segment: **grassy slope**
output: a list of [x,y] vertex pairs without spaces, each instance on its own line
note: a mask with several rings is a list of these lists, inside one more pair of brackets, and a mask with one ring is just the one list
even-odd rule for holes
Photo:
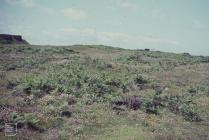
[[13,45],[0,45],[0,52],[0,139],[8,139],[10,138],[4,136],[3,127],[5,122],[13,122],[18,123],[18,135],[10,139],[70,139],[108,139],[113,140],[140,139],[172,139],[189,139],[187,140],[207,139],[209,130],[209,70],[208,57],[191,56],[188,54],[181,54],[127,50],[102,46],[69,46],[63,47],[47,46]]

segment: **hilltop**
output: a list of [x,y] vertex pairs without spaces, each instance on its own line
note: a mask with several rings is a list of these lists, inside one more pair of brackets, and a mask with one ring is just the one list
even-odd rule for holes
[[0,44],[29,44],[26,40],[22,39],[22,36],[18,35],[14,35],[4,34],[0,34]]
[[191,140],[195,140],[199,139],[204,140],[208,139],[209,107],[209,57],[201,56],[194,56],[187,53],[180,54],[146,50],[129,50],[99,45],[48,46],[26,45],[0,45],[0,134],[0,140],[8,139],[4,135],[4,122],[17,123],[18,133],[13,139],[63,139],[107,140],[114,140],[118,139],[123,140],[132,139],[149,140],[180,140],[184,139]]

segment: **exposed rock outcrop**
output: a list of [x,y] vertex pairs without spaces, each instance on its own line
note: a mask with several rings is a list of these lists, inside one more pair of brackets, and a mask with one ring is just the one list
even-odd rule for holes
[[0,44],[30,44],[28,42],[21,38],[23,37],[19,35],[14,35],[4,34],[0,34]]

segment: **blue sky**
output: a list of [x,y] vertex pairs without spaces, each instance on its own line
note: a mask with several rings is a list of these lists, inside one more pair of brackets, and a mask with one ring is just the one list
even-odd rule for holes
[[102,44],[131,49],[138,49],[149,48],[155,50],[174,52],[187,52],[198,55],[209,55],[209,1],[205,0],[55,0],[0,0],[0,33],[20,34],[32,44],[42,44],[61,45],[84,44]]

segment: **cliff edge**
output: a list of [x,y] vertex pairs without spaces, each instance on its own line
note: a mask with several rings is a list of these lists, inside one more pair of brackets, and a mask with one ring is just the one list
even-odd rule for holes
[[22,39],[22,36],[18,35],[3,34],[0,34],[0,44],[29,44],[26,40]]

